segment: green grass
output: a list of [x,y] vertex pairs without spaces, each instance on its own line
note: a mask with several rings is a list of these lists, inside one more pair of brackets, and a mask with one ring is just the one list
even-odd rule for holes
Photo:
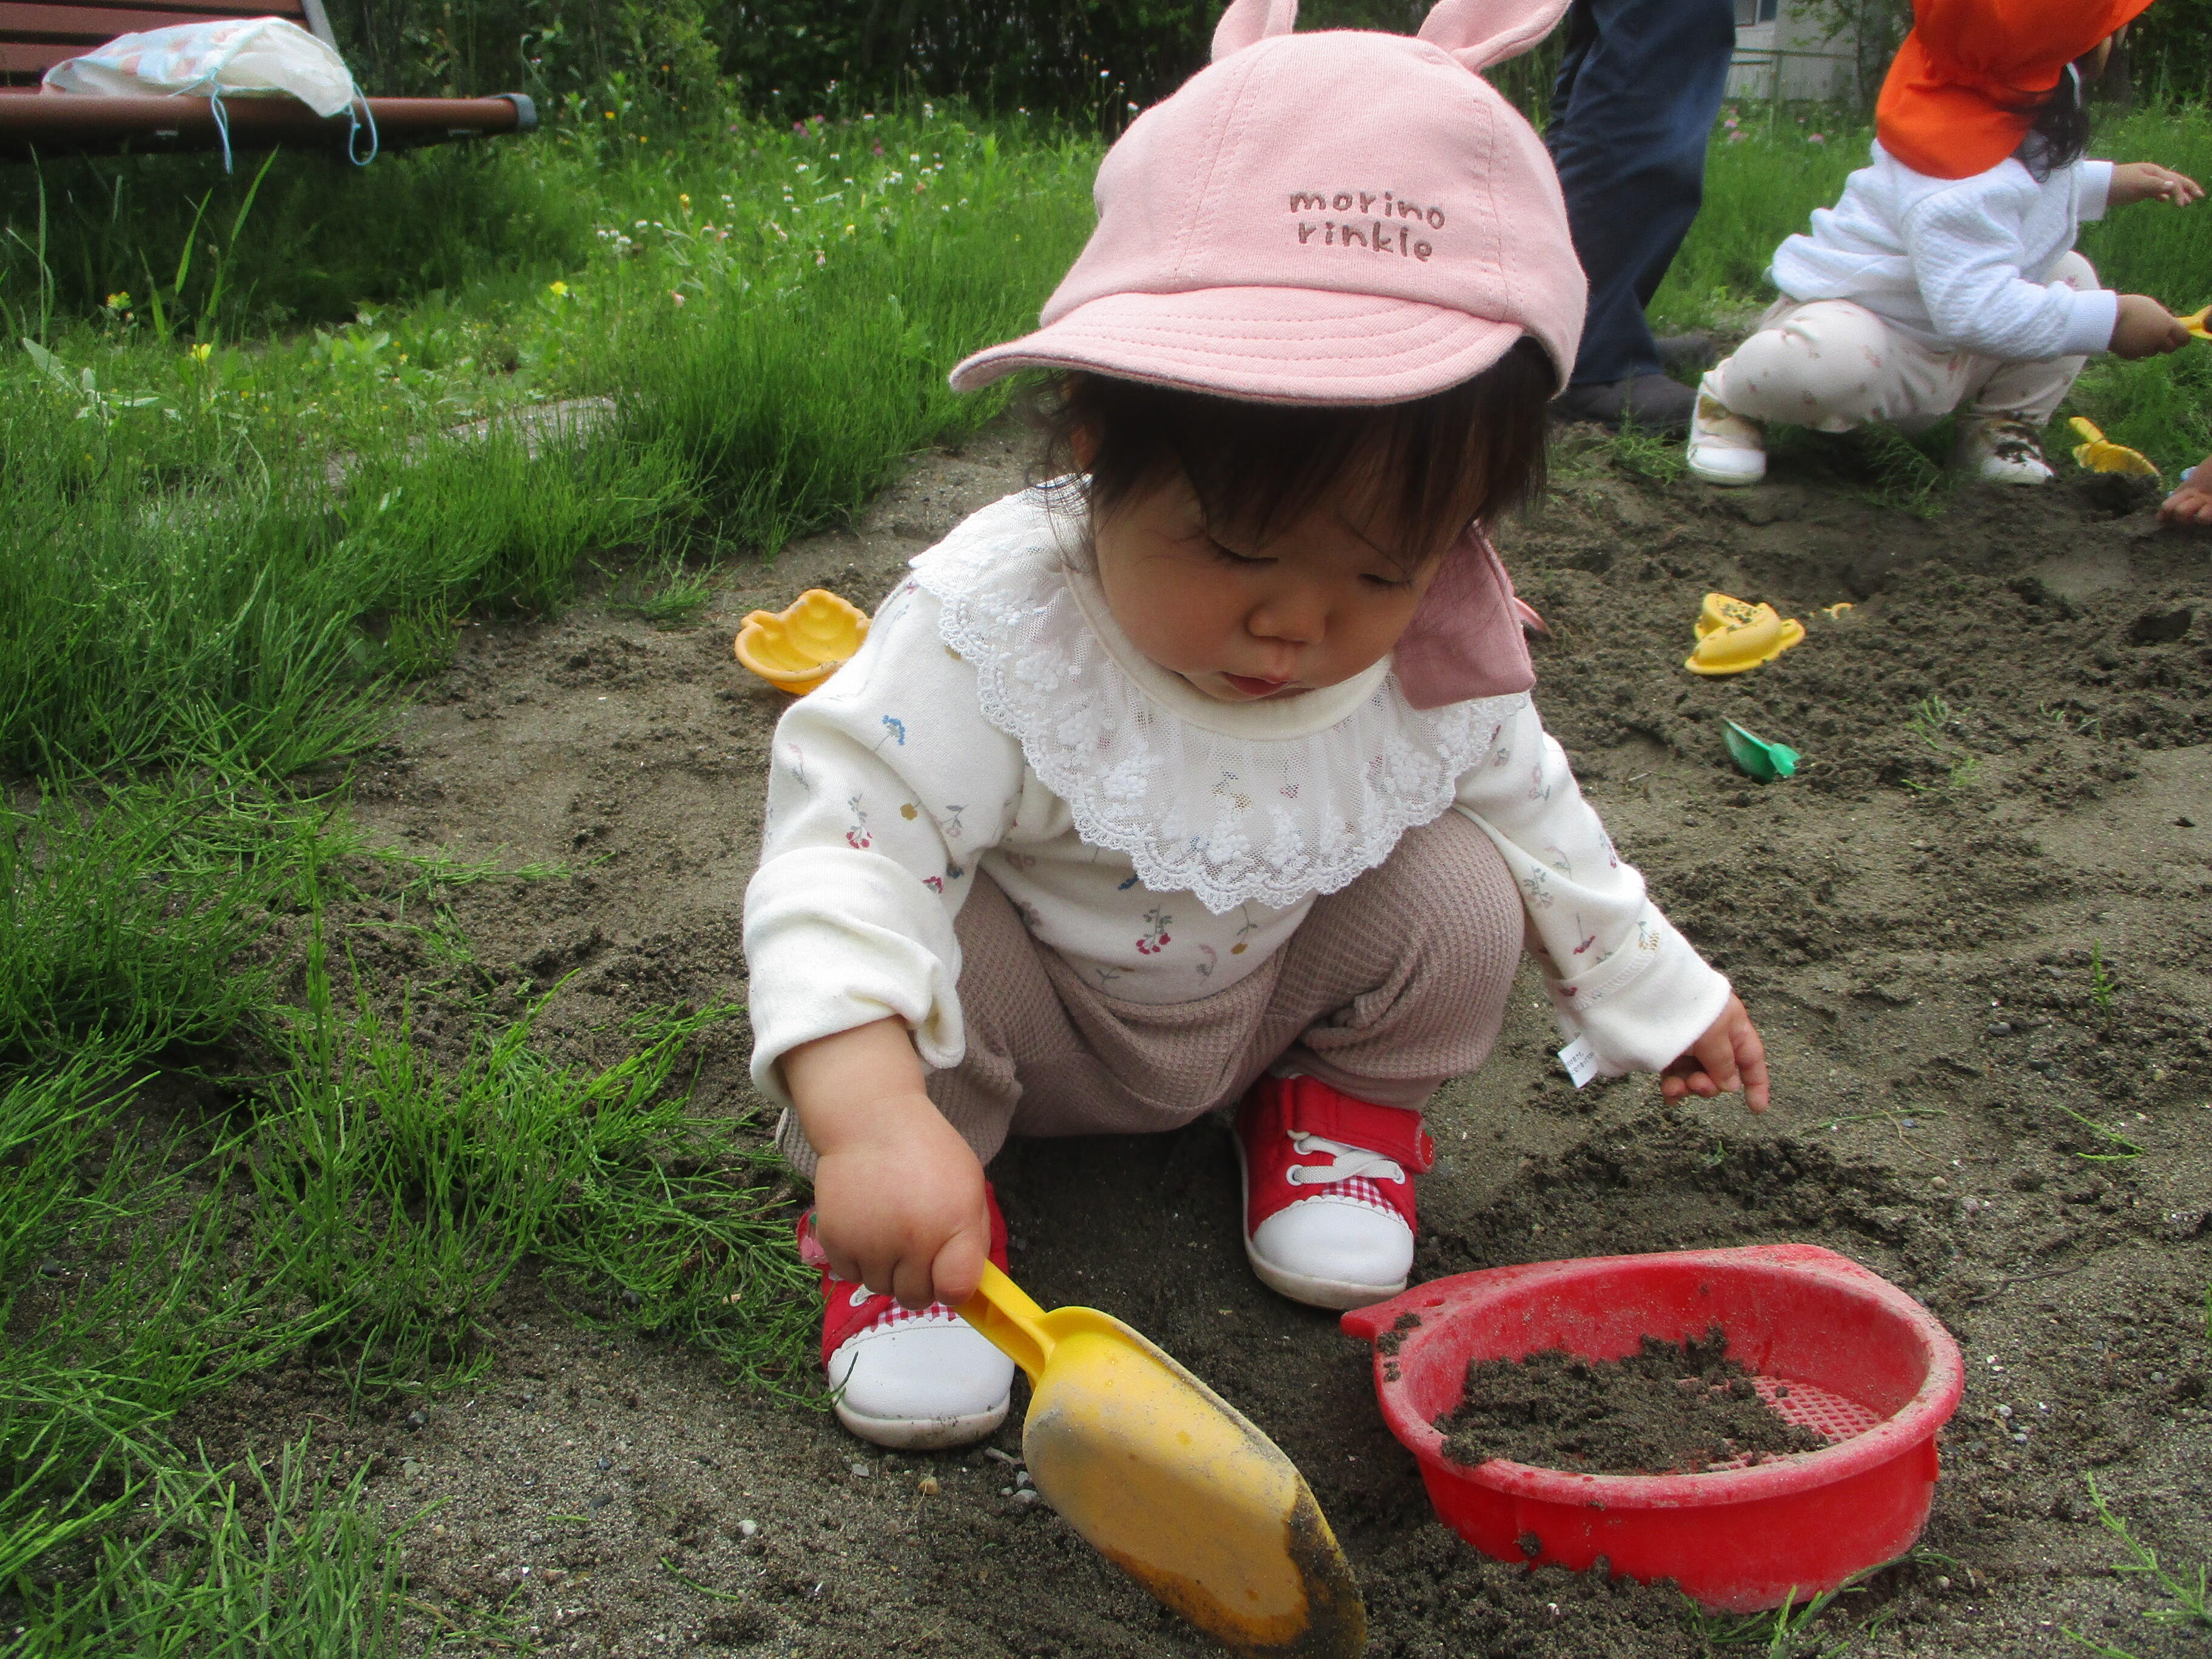
[[775,1156],[735,1146],[727,1123],[690,1118],[678,1070],[696,1036],[735,1011],[726,1008],[643,1015],[629,1030],[630,1053],[602,1072],[583,1073],[548,1062],[532,1044],[532,1024],[551,993],[504,1027],[483,1029],[459,1062],[439,1066],[424,1054],[406,1020],[336,1006],[319,945],[308,951],[308,1000],[280,1039],[283,1063],[228,1171],[257,1195],[252,1250],[260,1271],[299,1302],[333,1310],[325,1340],[343,1351],[358,1384],[380,1389],[447,1387],[474,1372],[484,1358],[480,1318],[527,1253],[580,1314],[694,1341],[755,1381],[766,1381],[793,1350],[805,1321],[807,1277],[787,1247],[787,1222],[770,1200]]
[[[385,1652],[393,1645],[397,1547],[349,1489],[297,1467],[199,1468],[170,1443],[175,1414],[247,1371],[304,1355],[370,1395],[450,1387],[489,1363],[484,1315],[525,1261],[574,1316],[692,1344],[750,1384],[789,1388],[812,1314],[769,1154],[689,1114],[687,1054],[726,1009],[664,1012],[615,1036],[623,1057],[593,1070],[550,1061],[533,1036],[542,1000],[501,1021],[444,891],[498,872],[362,858],[343,796],[301,794],[301,773],[341,764],[380,735],[406,681],[442,667],[469,611],[557,611],[595,566],[639,615],[676,626],[705,603],[710,563],[851,514],[912,449],[988,419],[1001,400],[954,398],[942,381],[950,361],[1024,326],[1086,232],[1091,147],[1024,129],[982,130],[939,116],[781,133],[742,121],[674,151],[611,125],[471,154],[398,158],[358,178],[294,157],[232,182],[190,161],[91,162],[11,175],[0,263],[0,1616],[40,1652]],[[366,880],[434,945],[413,987],[354,988],[331,906]],[[463,1051],[433,1054],[409,1012],[417,994],[479,1018]],[[603,400],[554,420],[526,418],[571,398]]]
[[1875,1633],[1888,1616],[1886,1610],[1860,1627],[1840,1632],[1815,1632],[1812,1627],[1844,1595],[1863,1593],[1863,1581],[1873,1574],[1864,1572],[1837,1589],[1799,1601],[1793,1593],[1780,1607],[1753,1614],[1736,1615],[1708,1612],[1692,1603],[1686,1616],[1692,1628],[1711,1648],[1761,1655],[1763,1659],[1838,1659],[1862,1639]]
[[[2142,1610],[2142,1618],[2154,1625],[2212,1630],[2212,1570],[2201,1561],[2193,1569],[2172,1567],[2162,1562],[2157,1552],[2139,1540],[2126,1520],[2114,1512],[2097,1488],[2094,1477],[2087,1477],[2094,1510],[2103,1529],[2120,1544],[2127,1558],[2114,1565],[2115,1574],[2142,1582],[2164,1599],[2160,1604]],[[2063,1632],[2075,1643],[2109,1659],[2133,1659],[2133,1656],[2066,1627]]]
[[[317,1469],[306,1439],[280,1448],[272,1462],[250,1453],[235,1468],[165,1459],[145,1467],[137,1486],[131,1526],[108,1533],[79,1555],[75,1578],[33,1593],[16,1618],[23,1633],[10,1651],[53,1656],[130,1655],[140,1659],[239,1659],[276,1653],[303,1659],[369,1659],[401,1651],[401,1620],[410,1611],[434,1612],[433,1650],[465,1632],[453,1613],[406,1597],[404,1536],[422,1515],[391,1519],[377,1513],[362,1495],[366,1469],[343,1480],[327,1463]],[[510,1622],[495,1615],[466,1633],[497,1641]]]
[[[635,1023],[623,1057],[596,1071],[550,1063],[531,1042],[534,1008],[503,1028],[487,1027],[458,1062],[434,1065],[406,1022],[337,1004],[319,947],[307,953],[307,1000],[272,1033],[280,1063],[195,1133],[151,1131],[133,1097],[145,1074],[100,1051],[9,1080],[0,1097],[0,1321],[12,1334],[0,1353],[0,1619],[49,1618],[58,1629],[146,1628],[146,1652],[248,1652],[302,1598],[382,1595],[356,1567],[374,1553],[344,1495],[286,1473],[304,1528],[222,1596],[200,1594],[210,1566],[176,1567],[178,1540],[234,1551],[199,1520],[163,1540],[146,1533],[143,1511],[205,1508],[215,1471],[189,1496],[163,1425],[192,1401],[290,1354],[318,1356],[370,1395],[443,1389],[479,1374],[489,1356],[483,1316],[526,1255],[574,1317],[689,1342],[726,1361],[737,1379],[779,1388],[810,1324],[811,1276],[789,1247],[787,1215],[772,1194],[774,1155],[733,1144],[730,1123],[689,1115],[684,1060],[696,1036],[731,1011],[653,1013]],[[323,1557],[336,1574],[266,1596]],[[177,1620],[194,1638],[176,1647],[155,1631]],[[299,1651],[382,1651],[374,1630],[355,1648]]]
[[[988,419],[1003,399],[955,398],[942,375],[963,353],[1024,327],[1087,231],[1090,146],[1031,133],[1018,143],[939,116],[781,133],[743,122],[678,155],[586,130],[470,157],[396,156],[390,169],[424,185],[425,202],[373,185],[343,214],[349,245],[373,250],[391,231],[447,239],[406,306],[358,307],[354,319],[240,343],[227,331],[289,312],[264,296],[293,277],[268,238],[354,178],[324,177],[312,158],[283,157],[264,179],[210,184],[191,215],[87,212],[95,173],[116,198],[154,162],[83,163],[42,228],[12,212],[0,310],[36,337],[0,360],[0,770],[68,775],[181,761],[285,776],[360,748],[385,685],[443,666],[453,620],[474,605],[556,610],[593,554],[661,570],[644,601],[670,618],[700,603],[696,562],[725,550],[772,552],[791,536],[851,515],[909,451]],[[118,274],[112,240],[132,234],[211,246],[159,288]],[[471,240],[477,218],[509,219],[549,203],[538,241]],[[616,416],[520,423],[549,401],[611,397]],[[450,434],[467,421],[490,422],[488,436]]]

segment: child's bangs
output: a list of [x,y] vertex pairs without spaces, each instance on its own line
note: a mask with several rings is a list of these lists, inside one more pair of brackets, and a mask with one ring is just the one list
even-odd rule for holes
[[[1045,409],[1054,471],[1088,470],[1088,512],[1099,520],[1182,472],[1199,499],[1210,533],[1242,551],[1267,545],[1317,508],[1329,508],[1415,567],[1442,552],[1474,520],[1495,519],[1541,489],[1545,447],[1545,406],[1556,382],[1548,356],[1526,337],[1481,375],[1425,398],[1396,404],[1311,407],[1250,403],[1089,374],[1064,376]],[[1087,450],[1087,470],[1073,464]]]

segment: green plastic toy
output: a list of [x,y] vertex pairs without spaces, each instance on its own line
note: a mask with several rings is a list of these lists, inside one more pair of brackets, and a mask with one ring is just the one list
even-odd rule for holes
[[1788,779],[1794,775],[1801,758],[1798,752],[1784,744],[1766,741],[1732,720],[1724,720],[1723,738],[1729,755],[1740,769],[1759,781],[1770,782]]

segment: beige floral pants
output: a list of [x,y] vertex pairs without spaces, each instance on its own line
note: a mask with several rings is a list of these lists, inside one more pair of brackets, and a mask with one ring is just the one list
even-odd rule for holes
[[[1796,301],[1785,297],[1765,313],[1758,332],[1706,375],[1701,389],[1739,416],[1840,433],[1879,420],[1912,429],[1961,408],[1974,415],[2020,419],[2039,426],[2048,421],[2087,361],[2080,356],[2012,362],[1964,349],[1937,350],[1902,334],[1874,313],[1849,301]],[[2055,264],[2045,279],[2081,289],[2096,286],[2096,273],[2087,259],[2070,251]]]

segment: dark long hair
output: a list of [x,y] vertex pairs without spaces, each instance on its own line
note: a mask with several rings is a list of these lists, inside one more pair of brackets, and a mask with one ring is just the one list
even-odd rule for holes
[[2068,64],[2058,82],[2040,105],[2029,134],[2021,147],[2020,157],[2039,182],[2080,160],[2087,152],[2091,127],[2085,100],[2083,78],[2077,64]]

